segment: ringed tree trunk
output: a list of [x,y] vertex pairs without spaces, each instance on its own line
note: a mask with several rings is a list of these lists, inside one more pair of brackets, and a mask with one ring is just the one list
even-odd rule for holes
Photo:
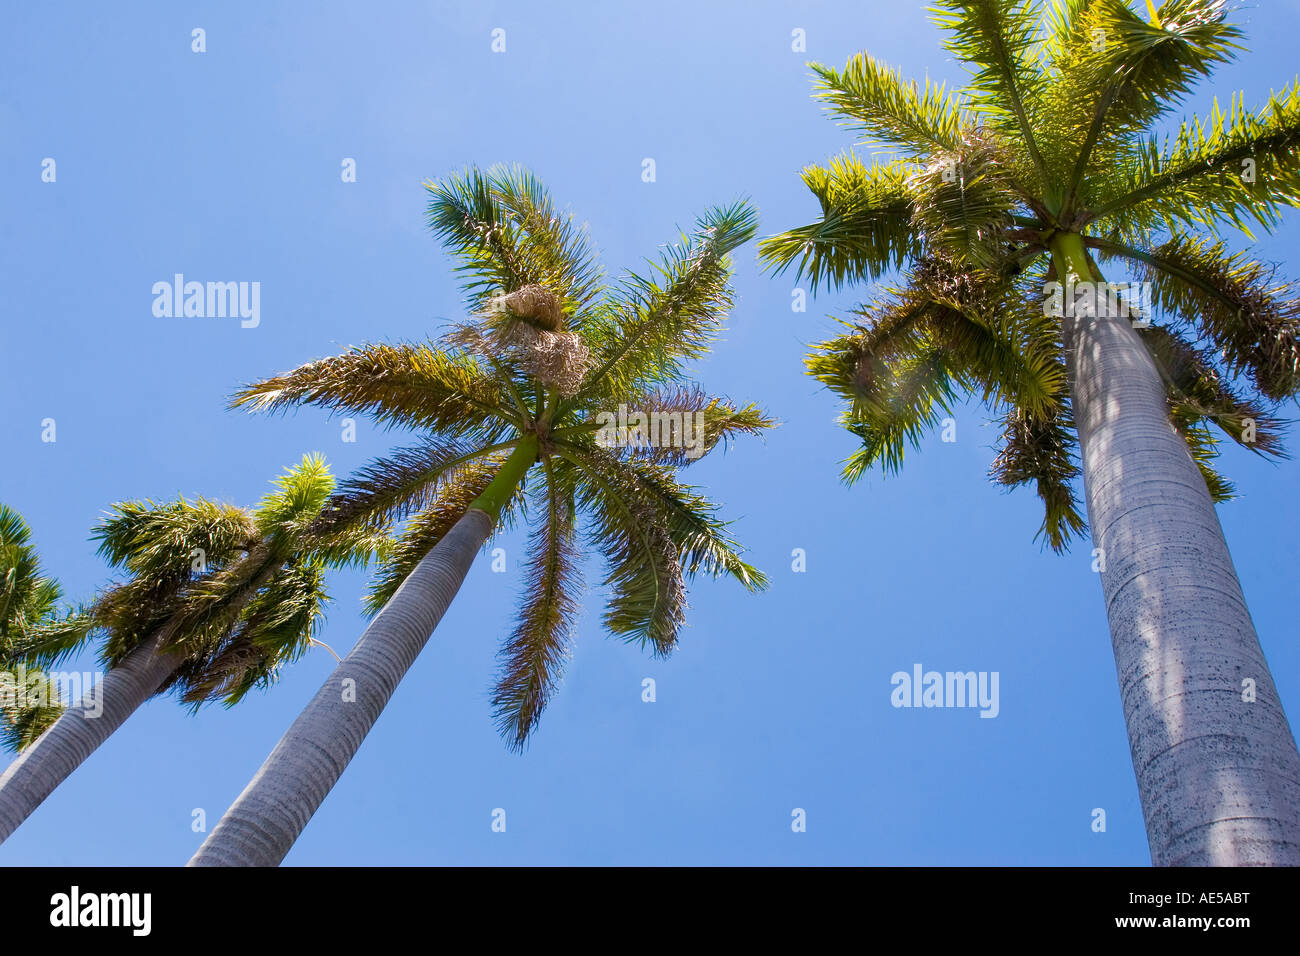
[[[1066,318],[1067,356],[1093,545],[1104,553],[1101,576],[1127,730],[1153,863],[1158,866],[1300,865],[1300,756],[1257,637],[1206,482],[1168,416],[1164,385],[1150,354],[1127,318]],[[1059,234],[1051,242],[1058,277],[1099,282],[1078,234]]]
[[[128,654],[119,666],[111,668],[95,692],[88,690],[81,701],[69,707],[41,737],[19,755],[0,778],[0,844],[62,783],[146,701],[151,698],[184,661],[184,653],[159,654],[159,648],[173,636],[179,623],[175,618],[160,627],[155,635]],[[246,586],[234,607],[242,609],[273,576],[277,562],[268,562],[269,552],[264,545],[252,549],[245,561],[265,566]]]
[[161,655],[157,652],[164,635],[160,633],[129,653],[120,665],[109,670],[97,688],[87,690],[80,701],[68,707],[49,729],[15,759],[0,777],[0,842],[4,841],[30,814],[146,701],[152,697],[181,663],[183,657],[173,654]]
[[188,866],[276,866],[281,862],[348,765],[453,600],[478,553],[490,535],[501,509],[536,458],[539,445],[531,435],[519,443],[488,487],[437,545],[420,561],[278,743],[259,770],[190,860]]

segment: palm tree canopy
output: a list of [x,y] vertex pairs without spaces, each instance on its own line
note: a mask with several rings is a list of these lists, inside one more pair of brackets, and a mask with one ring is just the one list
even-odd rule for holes
[[324,578],[328,567],[362,562],[384,546],[381,535],[320,535],[321,513],[336,484],[323,457],[309,454],[273,482],[274,488],[252,510],[203,498],[118,502],[92,533],[101,555],[128,578],[103,590],[83,612],[84,627],[48,628],[26,647],[26,659],[49,666],[72,653],[90,636],[101,635],[100,660],[111,669],[148,640],[159,638],[158,653],[179,655],[182,661],[157,693],[175,690],[182,701],[196,707],[211,700],[234,706],[251,690],[272,685],[282,665],[298,658],[314,642],[328,597]]
[[10,673],[12,700],[7,693],[0,700],[0,746],[11,751],[20,751],[42,734],[63,710],[57,689],[40,670],[26,672],[25,648],[49,627],[62,623],[57,608],[62,592],[57,581],[43,573],[29,527],[20,514],[0,502],[0,669]]
[[778,273],[792,267],[815,288],[878,278],[900,268],[904,278],[858,310],[843,334],[816,347],[807,363],[812,374],[845,399],[842,423],[863,442],[844,469],[851,482],[876,465],[895,472],[911,446],[961,399],[975,393],[1003,418],[1003,434],[992,477],[1009,487],[1033,482],[1046,510],[1040,534],[1058,552],[1087,527],[1072,489],[1078,470],[1065,364],[1063,321],[1043,307],[1046,283],[1078,274],[1100,279],[1098,261],[1120,263],[1150,290],[1150,327],[1140,331],[1165,379],[1171,421],[1187,443],[1216,501],[1232,496],[1232,486],[1211,468],[1221,434],[1261,455],[1282,455],[1277,406],[1300,391],[1300,295],[1268,266],[1228,247],[1219,232],[1277,226],[1282,209],[1300,204],[1300,82],[1251,110],[1242,95],[1183,121],[1174,136],[1158,136],[1154,128],[1178,109],[1195,85],[1241,49],[1242,30],[1229,22],[1225,0],[1168,0],[1138,13],[1119,0],[937,0],[934,12],[951,52],[971,70],[969,84],[960,91],[908,81],[863,52],[839,70],[815,64],[817,93],[832,111],[890,154],[867,165],[850,152],[802,174],[821,205],[821,219],[761,242],[761,255]]
[[[729,254],[755,234],[756,216],[745,202],[710,210],[643,272],[608,283],[584,229],[557,208],[540,182],[525,169],[500,167],[427,183],[429,228],[455,258],[472,317],[434,342],[364,345],[241,389],[231,406],[270,411],[310,403],[420,433],[419,441],[363,468],[344,485],[326,510],[334,532],[404,523],[368,597],[369,611],[379,611],[415,566],[472,506],[507,525],[519,517],[531,523],[524,595],[515,629],[503,647],[494,703],[497,726],[512,748],[522,749],[558,682],[578,611],[579,535],[608,562],[603,582],[610,594],[603,622],[610,632],[665,656],[673,649],[685,610],[684,576],[727,574],[752,590],[766,585],[763,575],[746,563],[713,505],[675,473],[734,436],[757,433],[773,424],[756,406],[710,396],[686,377],[689,363],[707,353],[732,303]],[[693,450],[680,441],[646,442],[646,432],[600,424],[622,408],[673,420],[700,439]]]
[[42,572],[38,555],[32,542],[30,529],[20,514],[0,502],[0,648],[7,657],[14,646],[20,643],[26,633],[53,613],[62,593],[57,581]]

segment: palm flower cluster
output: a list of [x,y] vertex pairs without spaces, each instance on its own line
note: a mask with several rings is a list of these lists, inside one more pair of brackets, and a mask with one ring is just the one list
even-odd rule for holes
[[[763,586],[764,576],[744,562],[715,507],[674,473],[688,462],[674,449],[599,444],[597,417],[623,406],[668,413],[700,413],[706,450],[736,435],[757,433],[772,423],[757,407],[710,397],[687,381],[686,364],[706,353],[731,305],[729,254],[755,233],[755,213],[744,203],[709,211],[644,274],[607,283],[584,229],[558,210],[538,179],[520,168],[494,168],[429,183],[428,226],[455,258],[472,317],[435,341],[360,346],[242,389],[232,405],[266,411],[310,403],[416,432],[420,440],[364,467],[343,484],[326,508],[335,528],[399,529],[367,600],[372,613],[382,608],[416,565],[473,506],[508,527],[518,519],[530,524],[523,599],[514,631],[505,641],[493,700],[498,727],[512,747],[522,748],[557,685],[579,608],[581,544],[603,555],[608,600],[603,622],[609,632],[664,656],[673,650],[686,607],[685,579],[699,572],[730,575],[751,589]],[[500,497],[488,489],[507,462],[523,462],[522,478]]]
[[960,401],[974,394],[1002,418],[1003,434],[992,477],[1007,486],[1033,483],[1045,507],[1041,535],[1058,551],[1086,527],[1072,487],[1079,472],[1067,368],[1072,320],[1044,313],[1045,287],[1084,271],[1099,280],[1102,264],[1131,270],[1131,280],[1148,283],[1155,314],[1141,334],[1165,381],[1171,422],[1186,441],[1216,501],[1231,496],[1233,487],[1212,468],[1222,435],[1261,455],[1281,455],[1279,405],[1300,390],[1300,294],[1267,265],[1230,249],[1217,233],[1223,226],[1273,228],[1283,208],[1300,204],[1300,83],[1250,111],[1239,96],[1161,136],[1155,131],[1215,67],[1234,56],[1242,36],[1222,0],[1169,0],[1140,14],[1117,0],[938,0],[934,10],[951,52],[971,69],[970,85],[958,92],[910,81],[863,53],[840,70],[815,65],[818,93],[830,109],[892,155],[867,165],[852,152],[804,171],[803,180],[821,203],[822,219],[762,242],[762,256],[779,271],[793,266],[814,288],[880,278],[893,269],[903,274],[857,311],[842,335],[820,345],[808,360],[810,372],[844,399],[843,424],[862,441],[844,471],[851,482],[875,465],[897,471],[905,452]]

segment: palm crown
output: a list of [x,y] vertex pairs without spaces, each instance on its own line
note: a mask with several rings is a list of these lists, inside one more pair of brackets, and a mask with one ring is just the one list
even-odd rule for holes
[[280,476],[256,508],[248,509],[203,498],[117,502],[93,533],[102,556],[129,577],[103,591],[82,613],[78,627],[47,628],[26,646],[27,658],[48,665],[71,653],[90,635],[103,635],[99,658],[111,668],[119,665],[142,644],[157,638],[156,654],[179,656],[179,662],[156,692],[175,691],[183,702],[196,707],[211,700],[234,706],[251,690],[273,684],[282,665],[298,658],[315,640],[327,600],[326,568],[363,562],[384,543],[377,535],[317,536],[322,509],[336,485],[322,457],[310,455]]
[[[62,593],[59,582],[44,574],[27,524],[19,513],[0,503],[0,668],[7,669],[26,663],[26,648],[48,627],[61,621],[56,609]],[[24,677],[20,685],[15,674],[14,697],[0,702],[0,742],[9,750],[21,750],[42,733],[62,713],[56,690],[46,677],[38,672]]]
[[1046,509],[1041,534],[1058,551],[1086,527],[1071,486],[1078,473],[1064,350],[1072,322],[1043,308],[1045,283],[1101,276],[1097,260],[1122,264],[1150,289],[1151,324],[1140,332],[1165,380],[1171,421],[1185,439],[1216,501],[1231,496],[1232,486],[1211,468],[1220,432],[1260,454],[1281,455],[1277,405],[1300,389],[1300,297],[1266,265],[1231,250],[1217,234],[1222,226],[1273,228],[1283,207],[1300,204],[1300,85],[1294,85],[1251,112],[1240,96],[1182,124],[1175,136],[1160,138],[1152,128],[1176,109],[1197,82],[1235,54],[1242,33],[1227,21],[1223,0],[1170,0],[1139,15],[1121,0],[1058,0],[1049,11],[1036,0],[938,0],[935,12],[950,51],[971,68],[970,86],[957,93],[909,81],[862,53],[840,70],[814,65],[819,94],[833,110],[895,153],[889,161],[865,164],[850,153],[804,171],[804,181],[821,202],[822,219],[762,242],[761,255],[779,271],[793,266],[815,286],[870,279],[902,267],[905,279],[860,308],[845,334],[819,346],[807,361],[812,374],[847,400],[842,421],[863,443],[844,470],[850,482],[874,465],[897,471],[905,452],[961,398],[973,392],[1003,415],[1004,432],[992,475],[1006,486],[1034,483]]
[[413,568],[473,505],[495,520],[531,519],[524,595],[516,627],[504,646],[493,702],[499,729],[513,748],[522,748],[557,684],[577,613],[580,514],[586,543],[606,558],[609,599],[603,622],[609,631],[664,656],[673,649],[685,609],[684,576],[728,574],[752,590],[765,584],[764,576],[742,560],[714,506],[674,474],[696,458],[680,442],[651,444],[646,429],[610,427],[608,420],[620,407],[699,423],[700,453],[739,433],[755,433],[772,424],[756,407],[709,396],[686,378],[686,364],[706,353],[731,304],[729,253],[754,235],[755,215],[745,203],[711,210],[645,274],[606,283],[584,230],[558,211],[538,179],[520,168],[494,168],[429,183],[428,226],[455,257],[473,320],[455,326],[437,342],[366,345],[242,389],[232,403],[254,409],[278,409],[307,402],[423,433],[420,442],[369,464],[342,487],[326,510],[333,529],[373,528],[405,522],[367,600],[371,612],[382,608]]

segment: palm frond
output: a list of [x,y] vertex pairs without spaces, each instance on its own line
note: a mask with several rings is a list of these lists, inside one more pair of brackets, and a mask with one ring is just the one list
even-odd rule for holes
[[1300,393],[1300,285],[1277,281],[1275,268],[1246,257],[1245,253],[1231,254],[1224,243],[1178,233],[1154,249],[1146,250],[1100,240],[1092,242],[1101,252],[1134,261],[1138,278],[1151,284],[1153,304],[1190,325],[1219,350],[1231,376],[1247,374],[1261,394],[1277,402]]
[[341,354],[311,362],[285,374],[243,387],[233,397],[229,407],[261,411],[279,411],[298,405],[313,404],[338,412],[369,416],[382,425],[436,430],[443,435],[493,440],[517,422],[507,403],[503,384],[488,367],[470,355],[448,351],[430,344],[375,344],[349,349]]
[[1040,4],[1031,0],[938,0],[933,10],[935,22],[946,32],[945,47],[974,70],[968,89],[973,106],[1008,136],[1022,139],[1041,181],[1046,179],[1033,119],[1047,79],[1038,66],[1035,54],[1041,19]]
[[147,499],[115,503],[108,514],[91,533],[91,538],[99,542],[98,553],[112,565],[127,570],[142,587],[167,589],[200,573],[204,564],[217,564],[250,547],[257,539],[257,527],[251,515],[241,508],[200,497],[190,501],[183,496],[171,502],[157,503]]
[[827,167],[811,166],[802,171],[803,181],[822,204],[822,220],[762,240],[759,245],[760,257],[780,275],[794,264],[797,278],[808,278],[815,293],[822,285],[834,289],[851,280],[872,279],[923,254],[922,236],[913,222],[913,196],[910,186],[917,167],[900,161],[884,165],[867,166],[851,153],[833,159]]
[[989,473],[995,481],[1011,488],[1032,482],[1044,507],[1044,518],[1035,540],[1041,538],[1057,553],[1065,552],[1073,538],[1086,533],[1087,523],[1080,510],[1073,484],[1079,475],[1073,424],[1067,403],[1055,414],[1036,416],[1014,407],[1005,416],[1000,450]]
[[317,532],[322,535],[350,528],[381,529],[393,522],[399,522],[432,503],[437,497],[443,484],[457,475],[459,471],[493,453],[512,447],[513,441],[485,446],[451,438],[445,439],[429,436],[419,444],[396,450],[388,457],[367,463],[346,479],[325,505]]
[[236,704],[254,689],[264,689],[275,682],[282,666],[296,660],[308,649],[323,619],[323,609],[329,598],[325,585],[325,565],[319,558],[296,556],[277,569],[266,586],[241,609],[239,624],[221,633],[201,657],[192,657],[183,664],[174,685],[182,701],[197,707],[203,703],[219,701],[228,707]]
[[628,454],[644,460],[685,467],[701,459],[717,447],[742,434],[757,435],[774,425],[774,421],[753,403],[739,407],[722,398],[709,396],[699,386],[692,385],[658,390],[627,402],[627,417],[637,416],[638,425],[627,429],[628,434],[619,435],[616,423],[619,418],[612,409],[606,413],[606,420],[615,420],[597,433],[597,443],[603,446],[625,449]]
[[1011,161],[1005,149],[986,136],[971,133],[958,150],[934,154],[930,162],[909,179],[909,190],[913,197],[912,208],[913,228],[923,237],[926,248],[955,262],[985,268],[1001,265],[1011,254],[1010,243],[1006,236],[1021,201],[1011,179]]
[[[1188,437],[1188,428],[1213,424],[1236,443],[1263,456],[1286,457],[1282,442],[1283,422],[1258,402],[1239,396],[1217,371],[1212,360],[1177,332],[1160,326],[1153,326],[1139,332],[1166,382],[1171,417],[1179,431]],[[1188,440],[1199,442],[1207,461],[1213,457],[1213,443],[1194,434]],[[1192,447],[1194,457],[1199,449]]]
[[574,224],[571,216],[559,214],[538,178],[520,167],[494,167],[485,173],[473,168],[439,182],[424,183],[430,195],[427,216],[428,226],[456,258],[472,311],[477,311],[492,297],[538,283],[566,301],[567,311],[580,314],[600,290],[600,271],[585,231]]
[[266,494],[253,512],[260,537],[297,538],[319,518],[321,511],[337,484],[322,455],[313,453],[304,456],[300,463],[287,469],[284,474],[273,480],[274,491]]
[[494,717],[499,731],[513,750],[522,750],[541,716],[541,712],[556,689],[569,648],[579,608],[574,593],[580,586],[573,506],[573,489],[557,486],[554,467],[544,461],[547,477],[544,490],[546,517],[532,536],[524,575],[523,601],[516,628],[501,651],[501,669],[493,696]]
[[679,556],[684,574],[689,578],[701,573],[716,577],[726,574],[750,591],[764,590],[768,584],[767,576],[741,559],[742,547],[729,535],[727,523],[717,518],[717,508],[693,487],[676,482],[671,468],[651,463],[631,462],[628,469],[640,502],[657,514],[657,521],[666,529]]
[[22,681],[7,673],[14,683],[0,693],[0,748],[15,753],[21,752],[31,745],[63,715],[67,705],[61,700],[58,687],[48,676],[39,670],[28,673],[20,670],[16,676]]
[[901,468],[907,447],[917,448],[925,434],[951,413],[966,386],[939,346],[927,346],[924,350],[896,364],[888,370],[887,377],[877,378],[874,387],[863,395],[852,409],[846,411],[841,418],[841,423],[863,443],[845,463],[842,475],[847,484],[854,484],[869,470],[878,465],[888,474],[896,474]]
[[744,200],[730,206],[712,208],[697,221],[695,232],[667,248],[659,263],[651,263],[652,271],[644,275],[631,274],[619,285],[617,309],[594,312],[585,333],[592,344],[592,368],[581,394],[630,394],[681,379],[685,363],[703,356],[717,335],[732,303],[730,253],[755,235],[757,214]]
[[43,573],[29,527],[20,513],[0,503],[0,665],[12,652],[12,644],[28,642],[31,631],[53,617],[62,590],[57,582]]
[[[471,504],[484,490],[495,475],[504,459],[504,455],[486,455],[468,462],[439,484],[422,509],[412,516],[389,550],[382,558],[364,604],[366,614],[376,614],[390,600],[415,567],[465,514]],[[520,505],[522,490],[502,510],[502,521],[508,522],[510,513]]]
[[1269,230],[1279,224],[1282,209],[1300,205],[1300,81],[1282,94],[1272,94],[1265,106],[1253,113],[1246,108],[1243,97],[1237,94],[1225,112],[1216,100],[1209,116],[1185,121],[1172,143],[1147,140],[1096,197],[1089,216],[1101,232],[1113,231],[1129,238],[1159,229],[1175,232],[1199,224],[1213,229],[1228,223],[1249,234],[1249,220]]
[[21,635],[13,637],[6,652],[9,660],[23,662],[30,666],[45,668],[55,667],[82,648],[95,633],[98,626],[89,606],[80,606],[70,609],[61,615],[53,613],[25,626]]
[[959,149],[961,129],[968,124],[961,101],[947,92],[943,86],[904,80],[900,71],[892,70],[864,52],[850,58],[842,71],[816,63],[810,65],[816,75],[815,96],[823,100],[829,109],[846,118],[867,136],[864,142],[896,147],[909,159],[924,156],[935,150]]
[[1066,58],[1056,64],[1060,77],[1053,90],[1055,108],[1048,115],[1061,139],[1075,149],[1066,195],[1068,202],[1079,193],[1087,171],[1113,163],[1115,155],[1133,135],[1145,132],[1155,121],[1182,101],[1192,88],[1235,54],[1242,31],[1227,21],[1227,4],[1222,0],[1170,0],[1162,5],[1155,20],[1148,23],[1122,0],[1100,0],[1082,7],[1072,29],[1073,44]]
[[623,462],[601,448],[579,448],[566,443],[556,445],[559,458],[581,472],[581,476],[566,476],[567,468],[558,461],[555,466],[563,477],[563,484],[574,486],[577,506],[591,521],[586,533],[593,546],[605,555],[608,571],[602,583],[611,594],[603,620],[607,631],[650,648],[656,656],[667,656],[676,645],[677,632],[685,617],[685,591],[679,555],[668,529],[656,518],[656,512],[639,496]]

